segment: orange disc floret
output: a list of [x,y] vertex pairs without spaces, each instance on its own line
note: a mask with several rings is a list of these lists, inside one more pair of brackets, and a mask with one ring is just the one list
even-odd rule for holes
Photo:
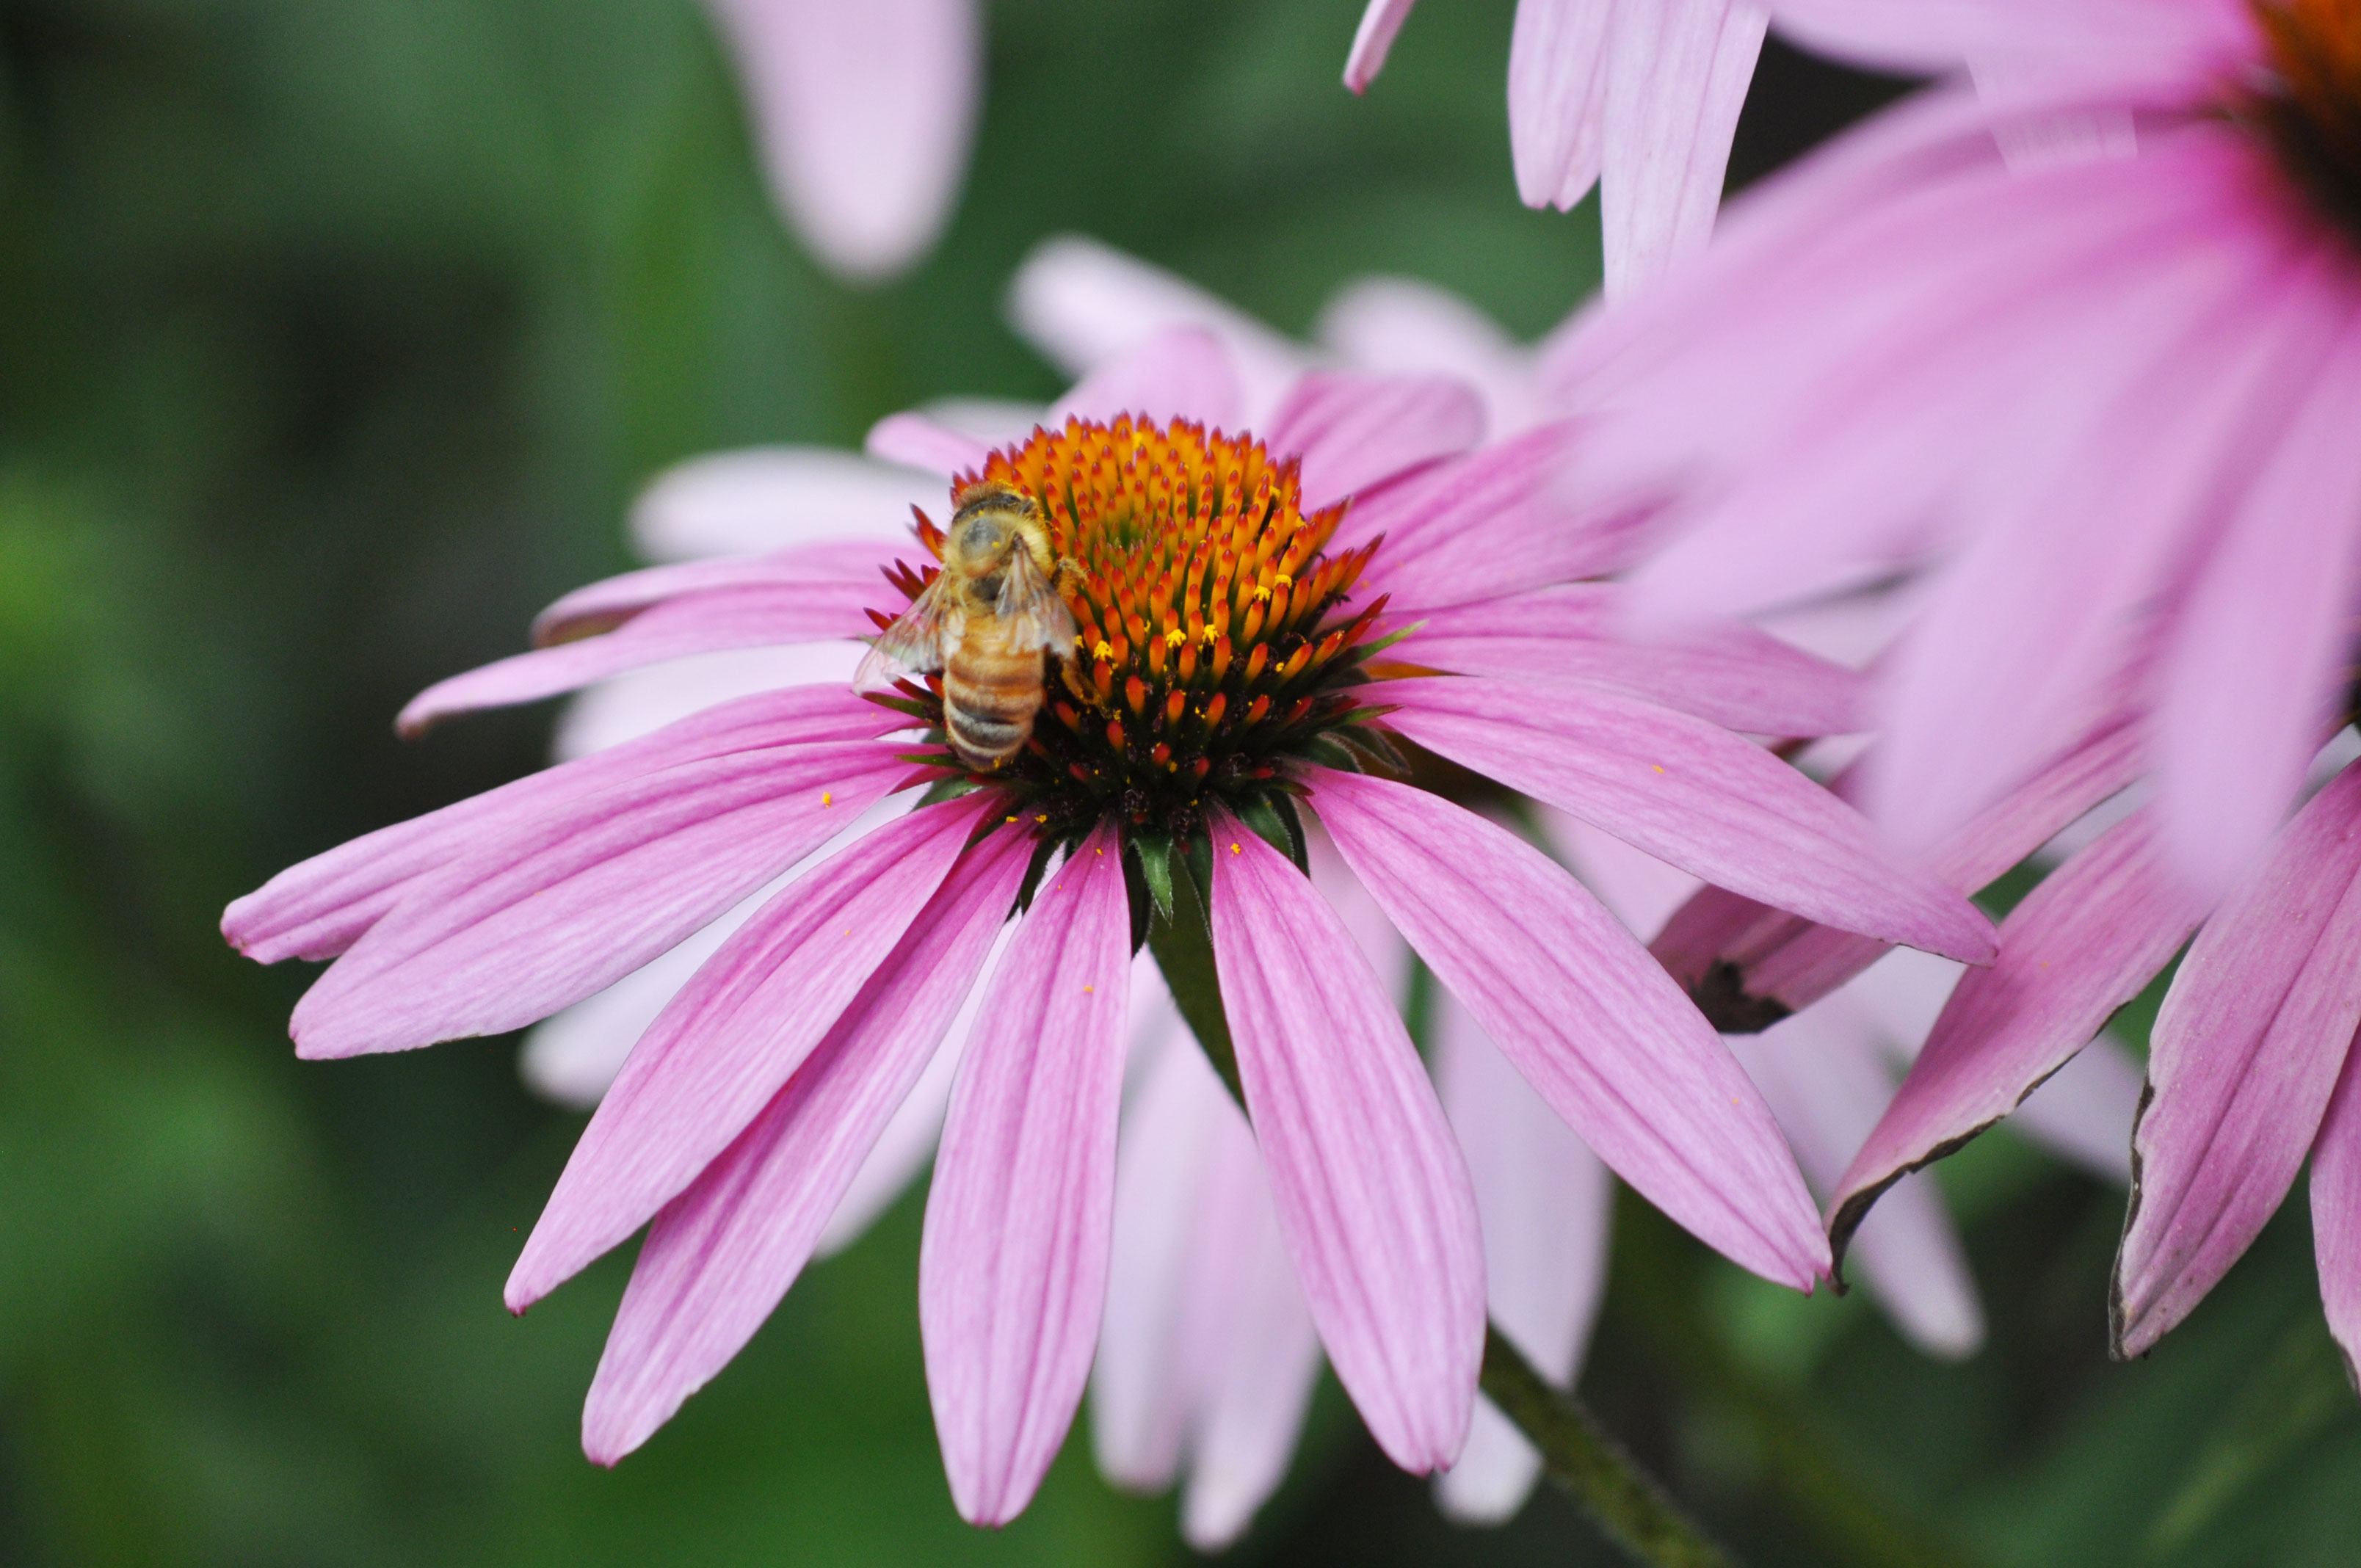
[[[1192,834],[1215,803],[1235,812],[1262,803],[1284,811],[1290,758],[1339,761],[1338,735],[1375,717],[1354,695],[1383,600],[1353,609],[1347,604],[1378,542],[1329,553],[1345,505],[1304,511],[1297,462],[1275,458],[1259,441],[1178,419],[1165,425],[1121,415],[1107,422],[1073,418],[989,456],[980,471],[961,475],[952,488],[952,508],[978,488],[1013,488],[1034,501],[1077,633],[1071,646],[1046,656],[1049,708],[1018,756],[990,781],[1019,793],[1045,839],[1079,834],[1112,817],[1130,833],[1177,841]],[[914,598],[932,575],[903,565],[888,576],[896,590]],[[939,557],[943,534],[920,512],[917,536]],[[939,729],[939,697],[918,696],[918,706]]]

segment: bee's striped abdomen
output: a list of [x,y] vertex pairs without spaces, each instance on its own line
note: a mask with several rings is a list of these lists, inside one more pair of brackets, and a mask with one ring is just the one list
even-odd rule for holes
[[1043,652],[1038,646],[1011,652],[998,625],[970,621],[967,634],[947,661],[944,675],[945,718],[950,742],[961,761],[978,771],[992,771],[1019,750],[1028,737],[1044,696]]

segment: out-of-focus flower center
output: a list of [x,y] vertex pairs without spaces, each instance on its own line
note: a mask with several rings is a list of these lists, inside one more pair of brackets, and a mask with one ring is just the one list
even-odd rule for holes
[[[982,473],[961,476],[953,487],[953,506],[987,488],[1006,487],[1031,499],[1049,535],[1056,585],[1079,630],[1071,645],[1045,656],[1045,700],[1024,747],[987,776],[1012,794],[1025,825],[1047,839],[1077,836],[1103,820],[1180,843],[1196,832],[1214,805],[1251,817],[1258,806],[1285,807],[1287,759],[1323,755],[1336,733],[1376,716],[1355,696],[1383,598],[1354,612],[1345,603],[1378,545],[1325,554],[1345,507],[1303,513],[1295,462],[1274,460],[1260,442],[1180,420],[1161,428],[1124,416],[1109,423],[1075,419],[990,456]],[[938,733],[944,728],[944,682],[937,676],[917,696]],[[895,586],[914,599],[934,575],[902,568]],[[922,515],[919,538],[940,560],[944,534]]]
[[2361,235],[2361,0],[2255,0],[2256,13],[2268,40],[2277,83],[2264,105],[2263,121],[2288,165],[2349,229]]

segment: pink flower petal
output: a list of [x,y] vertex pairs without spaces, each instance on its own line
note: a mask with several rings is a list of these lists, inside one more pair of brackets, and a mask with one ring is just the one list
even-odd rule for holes
[[[1741,1010],[1765,1000],[1779,1013],[1800,1011],[1865,970],[1888,949],[1885,943],[1813,923],[1719,887],[1706,887],[1678,911],[1652,942],[1651,951],[1692,995],[1710,990],[1729,992],[1723,1002]],[[1928,870],[1962,893],[1982,889],[2099,803],[2132,784],[2144,767],[2142,736],[2125,704],[2117,706],[2020,785],[1937,846],[1928,858]],[[1858,787],[1858,774],[1847,774],[1833,786],[1840,796]]]
[[972,797],[916,811],[882,828],[793,883],[732,934],[667,1006],[633,1051],[578,1142],[507,1283],[506,1299],[520,1312],[624,1238],[680,1193],[751,1124],[829,1032],[935,895],[991,797]]
[[863,448],[873,458],[950,477],[982,470],[991,450],[983,442],[916,412],[897,412],[883,419],[868,432]]
[[838,540],[856,539],[906,545],[911,507],[940,508],[946,498],[939,477],[824,447],[780,446],[727,451],[689,459],[660,473],[632,503],[631,539],[643,554],[659,561],[686,561],[707,557],[759,554]]
[[889,538],[824,541],[763,555],[691,561],[641,569],[587,586],[564,596],[536,617],[533,629],[535,646],[546,647],[609,630],[668,600],[738,589],[778,589],[826,584],[851,584],[876,592],[879,576],[896,556],[917,554],[905,511]]
[[1975,963],[1993,954],[1989,925],[1960,894],[1894,860],[1866,822],[1841,801],[1768,752],[1708,722],[1609,692],[1576,686],[1522,687],[1480,677],[1389,681],[1383,696],[1399,707],[1385,722],[1412,740],[1532,796],[1582,817],[1651,854],[1724,887],[1828,924]]
[[1401,478],[1356,500],[1340,527],[1332,549],[1358,546],[1382,535],[1386,543],[1364,580],[1362,592],[1392,594],[1398,612],[1483,600],[1534,585],[1602,575],[1630,564],[1640,537],[1641,514],[1576,511],[1559,494],[1564,466],[1577,447],[1578,427],[1557,422]]
[[906,722],[840,687],[806,687],[768,693],[711,707],[693,719],[587,759],[554,767],[436,811],[354,839],[280,872],[262,888],[234,902],[224,914],[223,931],[232,945],[259,963],[291,958],[325,959],[342,952],[382,916],[418,880],[476,850],[558,815],[613,785],[706,760],[813,743],[874,737]]
[[1477,1217],[1465,1167],[1413,1047],[1370,967],[1332,910],[1288,861],[1243,827],[1222,821],[1213,829],[1213,936],[1220,981],[1248,1108],[1271,1179],[1280,1226],[1331,1362],[1380,1447],[1401,1467],[1420,1474],[1451,1464],[1466,1437],[1484,1336],[1483,1263]]
[[868,636],[876,630],[865,612],[869,607],[891,608],[899,598],[883,579],[872,577],[720,589],[668,599],[635,614],[616,630],[511,657],[438,683],[414,697],[397,718],[397,729],[412,738],[441,718],[471,710],[531,702],[655,663],[720,650]]
[[[1845,995],[1835,997],[1756,1037],[1732,1043],[1739,1059],[1769,1103],[1816,1190],[1830,1190],[1893,1096],[1894,1086],[1873,1039],[1872,1020]],[[1983,1313],[1958,1234],[1930,1178],[1897,1183],[1855,1235],[1853,1257],[1868,1288],[1905,1338],[1925,1354],[1954,1360],[1974,1353],[1984,1338]]]
[[2119,1354],[2142,1354],[2191,1311],[2273,1213],[2311,1149],[2361,1014],[2361,768],[2349,768],[2305,806],[2192,943],[2159,1013],[2151,1040],[2147,1099],[2134,1136],[2134,1186],[2116,1267],[2114,1319]]
[[2184,74],[2191,59],[2204,60],[2243,39],[2244,6],[2211,0],[2159,5],[2145,0],[1939,0],[1898,8],[1890,0],[1772,0],[1780,25],[1809,46],[1853,61],[1916,73],[1938,71],[1971,59],[2025,56],[2122,66],[2127,60]]
[[2311,1212],[2321,1293],[2330,1328],[2343,1352],[2349,1379],[2361,1363],[2361,1054],[2348,1048],[2346,1060],[2312,1147],[2310,1183]]
[[1603,684],[1741,731],[1785,737],[1843,734],[1868,729],[1866,684],[1858,674],[1812,656],[1740,622],[1710,624],[1679,638],[1643,641],[1621,636],[1621,587],[1610,583],[1569,583],[1403,617],[1423,623],[1400,656],[1428,667],[1471,674],[1543,681],[1570,680]]
[[879,1135],[916,1084],[979,970],[1021,882],[1031,844],[1016,834],[989,836],[961,859],[826,1035],[746,1128],[656,1215],[617,1314],[584,1413],[584,1449],[593,1460],[609,1464],[639,1446],[743,1347],[808,1261]]
[[1236,373],[1220,339],[1202,327],[1179,326],[1159,332],[1097,367],[1053,405],[1043,422],[1046,428],[1058,429],[1070,416],[1108,422],[1126,413],[1160,426],[1180,417],[1218,428],[1235,428],[1241,416],[1243,400]]
[[1345,84],[1356,93],[1363,93],[1382,69],[1393,41],[1416,0],[1369,0],[1353,39],[1344,77]]
[[1667,1213],[1743,1266],[1805,1289],[1828,1267],[1815,1209],[1767,1108],[1721,1042],[1644,951],[1572,878],[1521,839],[1436,795],[1390,782],[1317,769],[1309,774],[1321,820],[1365,885],[1505,1056],[1599,1158]]
[[1607,84],[1605,80],[1608,37],[1618,15],[1631,0],[1521,0],[1516,10],[1510,57],[1508,94],[1512,158],[1519,193],[1527,206],[1569,210],[1587,195],[1600,173]]
[[1272,454],[1301,460],[1303,503],[1307,508],[1326,507],[1371,488],[1387,478],[1436,459],[1466,452],[1484,433],[1483,400],[1466,384],[1446,376],[1370,376],[1315,372],[1301,378],[1261,433]]
[[560,802],[548,816],[474,845],[416,883],[298,1003],[290,1025],[300,1056],[314,1059],[401,1049],[524,1026],[611,984],[710,922],[751,890],[796,861],[893,789],[909,771],[884,743],[852,741],[793,745],[693,762]]
[[1734,132],[1768,21],[1765,12],[1743,0],[1625,0],[1614,7],[1606,67],[1600,214],[1607,293],[1614,298],[1661,275],[1676,258],[1703,245],[1712,229]]
[[950,217],[972,137],[983,67],[981,19],[975,0],[870,0],[852,5],[831,0],[710,0],[741,73],[773,191],[816,256],[837,274],[857,281],[878,280],[902,271],[930,247]]
[[1314,325],[1314,337],[1355,369],[1383,374],[1441,373],[1465,382],[1483,396],[1488,436],[1495,440],[1526,432],[1551,415],[1537,385],[1532,354],[1476,307],[1442,287],[1411,279],[1379,276],[1347,284],[1323,305]]
[[[1436,994],[1433,1033],[1438,1090],[1469,1167],[1484,1235],[1488,1301],[1492,1321],[1549,1381],[1572,1387],[1606,1283],[1613,1186],[1605,1168],[1515,1070],[1451,992]],[[1466,1522],[1500,1522],[1517,1511],[1539,1473],[1540,1456],[1487,1401],[1479,1400],[1477,1420],[1460,1461],[1436,1481],[1437,1502],[1450,1516]]]
[[1960,981],[1901,1088],[1837,1185],[1830,1207],[1832,1236],[1839,1251],[1877,1195],[1899,1177],[1946,1154],[2008,1113],[2039,1083],[2095,1036],[2106,1018],[2168,963],[2202,914],[2157,865],[2148,822],[2144,814],[2126,820],[2039,884],[2004,923],[1999,958],[1989,970],[1971,970]]
[[1062,1442],[1082,1394],[1105,1300],[1130,952],[1119,839],[1104,827],[1044,881],[991,986],[979,1031],[959,1072],[928,1207],[921,1251],[920,1316],[929,1390],[953,1500],[971,1523],[1001,1525],[1023,1510]]
[[[2157,740],[2159,808],[2175,862],[2201,892],[2218,893],[2242,873],[2280,823],[2345,691],[2356,588],[2361,587],[2361,440],[2355,439],[2353,411],[2361,405],[2361,321],[2348,323],[2327,367],[2290,418],[2252,489],[2200,575],[2164,657]],[[2340,239],[2332,278],[2315,281],[2314,290],[2339,313],[2351,313],[2355,285],[2348,254]]]
[[[851,639],[715,652],[666,662],[611,677],[577,694],[559,715],[551,748],[555,760],[568,762],[653,732],[738,698],[791,687],[826,687],[848,694],[867,646]],[[908,728],[908,720],[881,707],[876,728]]]

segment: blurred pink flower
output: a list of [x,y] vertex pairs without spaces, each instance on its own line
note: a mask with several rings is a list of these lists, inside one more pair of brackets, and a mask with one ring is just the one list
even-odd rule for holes
[[[1598,185],[1607,292],[1611,299],[1655,278],[1680,256],[1703,245],[1712,229],[1736,124],[1764,36],[1766,13],[1747,0],[1519,0],[1509,64],[1508,98],[1513,162],[1519,192],[1528,206],[1570,209]],[[1345,84],[1359,93],[1377,77],[1414,0],[1369,0],[1347,59]]]
[[1636,574],[1639,602],[1658,625],[1695,613],[1752,613],[1896,573],[1924,573],[1927,598],[1911,635],[1881,671],[1883,732],[1861,797],[1908,849],[1927,850],[2002,796],[2072,734],[2136,647],[2155,648],[2136,702],[2172,866],[2195,897],[2213,898],[2253,865],[2343,706],[2361,529],[2361,45],[2343,0],[1966,0],[1944,7],[1866,0],[1791,0],[1773,15],[1857,56],[1925,66],[1968,59],[1982,91],[1941,87],[1864,127],[1748,198],[1702,263],[1644,303],[1577,320],[1550,353],[1552,384],[1584,406],[1617,411],[1611,438],[1572,480],[1590,499],[1669,499],[1665,548]]
[[[1766,752],[1689,709],[1727,711],[1756,732],[1844,727],[1853,720],[1850,674],[1798,653],[1731,661],[1746,636],[1708,645],[1672,688],[1598,635],[1594,585],[1529,586],[1582,571],[1620,537],[1588,538],[1544,485],[1570,434],[1556,425],[1481,446],[1474,394],[1440,378],[1302,377],[1262,427],[1299,463],[1313,511],[1293,529],[1291,467],[1273,506],[1294,570],[1322,598],[1281,594],[1288,641],[1247,683],[1294,679],[1321,661],[1275,751],[1245,688],[1224,745],[1265,747],[1217,773],[1164,824],[1211,849],[1211,935],[1255,1134],[1294,1276],[1331,1360],[1381,1446],[1414,1470],[1447,1464],[1466,1431],[1484,1319],[1477,1221],[1461,1158],[1402,1025],[1337,915],[1282,855],[1235,819],[1299,790],[1378,903],[1552,1106],[1605,1160],[1699,1235],[1766,1277],[1807,1288],[1827,1255],[1806,1196],[1761,1099],[1673,983],[1568,876],[1499,828],[1420,789],[1331,766],[1377,675],[1385,727],[1465,765],[1600,822],[1668,859],[1818,918],[1980,959],[1989,929],[1960,898],[1894,866],[1863,821]],[[1161,691],[1103,697],[1108,722],[1044,714],[1034,748],[977,792],[895,815],[816,863],[745,916],[639,1038],[577,1149],[509,1285],[519,1310],[653,1219],[586,1410],[586,1449],[610,1463],[642,1442],[725,1363],[770,1312],[938,1052],[1031,862],[1062,845],[975,1011],[944,1126],[920,1266],[929,1382],[954,1497],[973,1520],[1012,1517],[1062,1440],[1096,1341],[1111,1242],[1121,1037],[1131,968],[1126,861],[1141,827],[1128,804],[1110,817],[1085,784],[1136,765],[1116,720],[1144,719]],[[598,992],[709,926],[915,775],[908,722],[830,682],[760,691],[306,861],[232,906],[230,938],[255,958],[340,958],[298,1005],[300,1054],[333,1058],[518,1027]],[[541,649],[443,683],[412,702],[402,723],[528,699],[700,653],[847,639],[871,625],[880,571],[916,552],[873,534],[813,540],[769,555],[659,565],[561,599],[541,619]],[[1094,373],[1020,449],[900,414],[872,437],[878,455],[950,474],[1142,452],[1195,462],[1196,426],[1235,421],[1244,396],[1228,355],[1202,333],[1165,334]],[[1362,669],[1338,595],[1389,596],[1455,620],[1469,674]],[[1129,620],[1092,577],[1069,602],[1100,630],[1095,676],[1196,666],[1194,632],[1176,644]],[[1490,605],[1505,625],[1563,641],[1565,669],[1476,670]],[[1258,595],[1217,591],[1235,636],[1281,637]],[[1082,530],[1149,502],[1115,498],[1061,525]]]
[[983,68],[983,21],[976,0],[710,0],[711,9],[741,75],[763,164],[776,200],[814,257],[838,276],[862,284],[889,279],[917,261],[938,240],[956,204],[977,116]]

